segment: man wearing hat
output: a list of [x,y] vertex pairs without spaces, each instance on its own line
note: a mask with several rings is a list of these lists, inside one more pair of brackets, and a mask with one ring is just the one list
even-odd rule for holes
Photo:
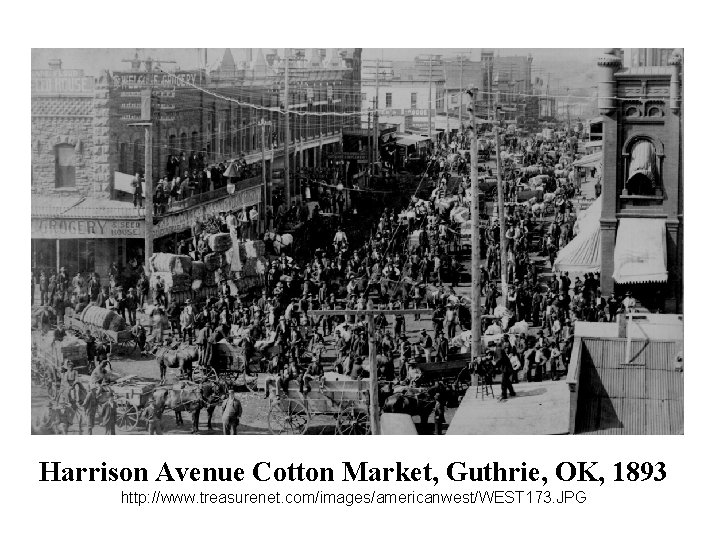
[[625,313],[630,313],[635,311],[636,305],[636,300],[632,295],[631,291],[627,290],[624,297],[622,301],[623,308]]
[[159,435],[163,434],[162,420],[163,408],[158,404],[156,404],[154,396],[151,395],[143,412],[143,417],[146,418],[148,425],[148,434],[151,435],[155,434]]
[[221,406],[222,414],[223,431],[225,435],[237,435],[240,416],[242,415],[242,407],[240,401],[235,396],[234,390],[230,387],[228,394],[228,396]]
[[420,346],[422,347],[424,355],[424,359],[426,363],[430,363],[432,358],[433,346],[432,338],[430,337],[425,329],[422,329],[420,333]]

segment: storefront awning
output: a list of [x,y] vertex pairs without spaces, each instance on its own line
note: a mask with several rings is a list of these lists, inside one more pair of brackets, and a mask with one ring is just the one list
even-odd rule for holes
[[553,267],[553,271],[567,272],[571,274],[582,274],[600,271],[600,234],[599,221],[602,204],[602,198],[600,197],[578,217],[578,231],[576,237],[559,252]]
[[619,224],[614,255],[614,271],[613,278],[618,284],[637,283],[666,282],[668,277],[666,259],[666,241],[665,220],[660,218],[621,218]]
[[574,167],[597,168],[601,162],[602,158],[602,152],[597,152],[597,153],[586,155],[572,163]]
[[410,134],[402,134],[404,135],[399,135],[395,141],[396,145],[408,146],[415,145],[419,143],[425,142],[429,142],[431,140],[427,136],[423,136]]

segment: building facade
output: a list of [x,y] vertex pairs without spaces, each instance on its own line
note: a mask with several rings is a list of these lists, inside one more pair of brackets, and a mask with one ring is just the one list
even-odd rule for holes
[[683,157],[682,54],[679,50],[672,53],[668,66],[625,68],[615,49],[606,51],[598,62],[601,72],[598,91],[598,106],[603,119],[603,201],[601,217],[601,282],[603,294],[620,293],[629,290],[649,308],[681,313],[683,308]]
[[377,110],[380,123],[397,125],[397,132],[419,132],[427,134],[429,125],[432,133],[446,128],[446,120],[437,118],[438,114],[445,112],[445,76],[441,57],[433,57],[434,65],[430,65],[429,59],[417,59],[413,62],[384,62],[373,60],[364,62],[362,73],[361,110],[368,112],[362,120],[364,127],[373,122],[371,111],[375,111],[375,100],[377,95],[378,101]]
[[[59,60],[46,69],[32,71],[32,263],[34,269],[92,272],[106,278],[109,266],[144,260],[144,211],[134,206],[128,188],[134,175],[145,171],[145,133],[140,121],[142,91],[152,89],[152,174],[154,182],[164,178],[169,158],[201,156],[203,164],[217,164],[219,170],[241,157],[249,166],[265,159],[268,193],[274,184],[281,190],[289,175],[291,199],[301,197],[296,172],[299,168],[321,166],[342,149],[342,129],[359,127],[361,49],[286,49],[287,60],[273,50],[247,49],[238,63],[227,50],[220,65],[214,70],[166,71],[158,61],[131,60],[129,71],[102,72],[98,78],[88,77],[80,70],[63,70]],[[248,206],[261,206],[263,179],[259,174],[236,183],[235,190],[220,190],[190,199],[155,219],[154,238],[188,232],[196,218],[222,211],[235,211]],[[289,136],[286,141],[285,118],[289,117]]]
[[133,205],[112,200],[112,178],[113,164],[111,151],[109,89],[106,79],[87,76],[82,70],[64,70],[60,61],[53,61],[47,70],[32,70],[31,113],[31,193],[31,248],[32,266],[34,270],[56,271],[63,267],[70,273],[95,271],[105,276],[111,263],[129,257],[143,243],[145,222]]

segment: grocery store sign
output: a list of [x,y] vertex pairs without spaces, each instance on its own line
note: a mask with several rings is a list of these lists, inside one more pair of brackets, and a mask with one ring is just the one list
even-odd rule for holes
[[243,208],[260,204],[262,197],[262,186],[255,186],[235,193],[226,197],[194,207],[178,213],[165,216],[154,228],[154,235],[158,237],[182,231],[191,228],[197,220],[202,221],[211,216],[215,216],[222,212],[233,212]]
[[105,219],[84,219],[32,218],[31,223],[31,237],[39,239],[66,239],[79,238],[83,239],[122,238],[143,238],[145,233],[145,225],[143,220],[119,219],[115,220]]

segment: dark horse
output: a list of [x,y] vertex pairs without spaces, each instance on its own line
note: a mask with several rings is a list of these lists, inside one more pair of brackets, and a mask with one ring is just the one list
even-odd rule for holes
[[183,425],[182,411],[194,411],[197,406],[207,409],[208,418],[207,422],[210,427],[213,411],[227,393],[226,383],[209,381],[198,384],[186,381],[175,387],[156,390],[154,394],[155,402],[163,408],[172,409],[175,413],[176,425]]

